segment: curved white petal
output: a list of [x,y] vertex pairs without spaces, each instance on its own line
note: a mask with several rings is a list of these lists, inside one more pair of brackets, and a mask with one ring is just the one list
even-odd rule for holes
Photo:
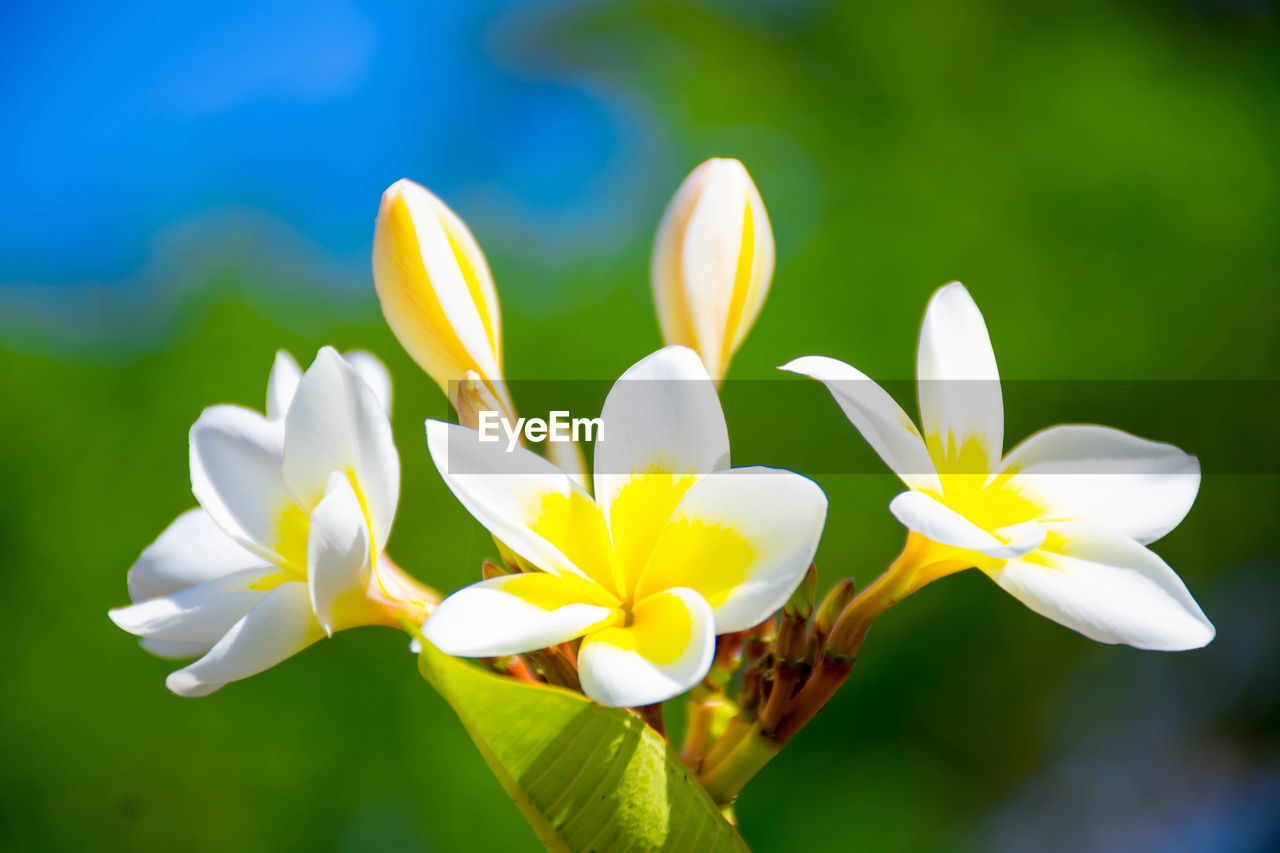
[[1114,532],[1084,524],[1050,525],[1050,543],[1030,557],[1013,561],[989,573],[998,584],[1034,611],[1101,643],[1121,643],[1144,649],[1175,651],[1203,647],[1213,639],[1216,631],[1175,572],[1161,558],[1141,544]]
[[184,668],[171,673],[166,680],[167,687],[178,695],[192,697],[208,695],[229,682],[242,679],[267,669],[295,654],[326,635],[311,611],[307,584],[287,581],[270,592],[229,630],[203,657]]
[[907,528],[939,543],[977,552],[997,560],[1014,559],[1035,550],[1045,540],[1045,529],[1036,523],[1024,523],[1001,528],[1002,539],[981,528],[941,502],[921,492],[908,491],[899,494],[890,502],[889,510]]
[[346,473],[334,471],[330,476],[324,495],[310,515],[307,563],[310,601],[317,620],[329,636],[333,633],[338,612],[344,604],[365,602],[372,573],[369,529],[362,508]]
[[705,180],[694,206],[687,216],[682,244],[679,248],[680,274],[688,315],[687,322],[692,328],[697,350],[709,356],[708,372],[721,373],[728,355],[726,342],[727,312],[738,278],[739,261],[744,241],[744,212],[747,208],[749,176],[738,161],[722,159],[704,163]]
[[202,508],[195,508],[184,513],[168,526],[152,544],[145,549],[128,572],[128,584],[130,599],[135,602],[176,592],[195,585],[245,569],[262,566],[264,561],[260,556],[244,548],[219,528]]
[[693,687],[709,672],[714,652],[715,622],[710,606],[693,590],[676,588],[650,597],[634,605],[632,624],[626,627],[613,627],[590,633],[584,638],[578,654],[579,674],[585,694],[602,705],[620,707],[637,707],[667,700]]
[[577,501],[590,508],[590,499],[565,473],[550,462],[519,446],[507,453],[505,442],[483,442],[477,430],[429,419],[426,423],[428,449],[435,464],[449,488],[473,517],[501,542],[538,568],[555,573],[586,574],[546,535],[535,528],[554,504],[567,504]]
[[274,559],[273,547],[277,537],[281,513],[293,504],[293,498],[283,479],[281,467],[284,453],[284,422],[270,420],[256,412],[236,405],[220,405],[205,409],[191,429],[189,437],[192,490],[200,504],[218,526],[242,545],[269,559]]
[[368,512],[376,552],[385,545],[394,520],[400,485],[400,468],[390,423],[376,395],[351,365],[330,347],[323,347],[302,378],[285,421],[283,469],[285,479],[301,507],[312,509],[322,496],[331,472],[351,471]]
[[1003,409],[998,370],[990,340],[982,315],[966,289],[957,281],[938,290],[931,299],[924,318],[918,349],[917,376],[922,431],[940,469],[973,474],[990,473],[1000,458],[1003,438]]
[[703,477],[686,492],[658,540],[636,588],[638,600],[674,587],[694,589],[713,608],[716,634],[744,630],[759,623],[783,605],[803,577],[817,549],[826,516],[827,498],[815,482],[787,470],[754,467],[718,472]]
[[579,443],[575,441],[560,442],[556,441],[549,441],[546,445],[546,458],[563,471],[585,492],[589,492],[592,485],[588,477],[585,455]]
[[139,645],[148,652],[160,658],[175,660],[199,657],[207,653],[215,641],[194,641],[190,642],[181,641],[160,640],[144,637],[139,639]]
[[267,417],[273,420],[284,417],[288,410],[302,374],[301,368],[291,354],[284,350],[278,350],[268,380],[266,407]]
[[424,623],[422,633],[425,638],[447,654],[472,657],[491,657],[532,651],[572,640],[580,636],[589,628],[609,618],[615,611],[584,594],[585,582],[542,573],[511,575],[484,580],[455,592],[440,603]]
[[647,473],[702,474],[729,467],[729,443],[726,423],[714,385],[696,352],[682,346],[668,346],[650,355],[628,369],[612,387],[602,409],[603,437],[597,437],[594,449],[594,482],[596,499],[607,519],[614,496],[634,475]]
[[279,572],[273,565],[244,570],[208,581],[171,594],[149,599],[129,606],[110,610],[108,615],[117,626],[136,635],[160,640],[211,643],[221,636],[267,594],[265,589],[253,589],[254,585]]
[[374,393],[381,404],[385,413],[390,416],[392,404],[392,386],[390,374],[385,364],[372,353],[362,350],[350,350],[343,354],[343,358],[353,367]]
[[908,487],[941,492],[941,487],[935,467],[920,433],[907,414],[882,387],[851,366],[839,360],[823,356],[806,356],[794,360],[778,369],[811,377],[823,383],[842,410],[872,448]]
[[1199,460],[1170,444],[1149,441],[1117,429],[1094,425],[1060,425],[1036,433],[1009,452],[997,476],[1009,476],[1003,487],[1022,493],[1046,508],[1042,516],[1048,520],[1088,522],[1103,526],[1145,543],[1157,540],[1177,526],[1189,511],[1199,490],[1200,478]]

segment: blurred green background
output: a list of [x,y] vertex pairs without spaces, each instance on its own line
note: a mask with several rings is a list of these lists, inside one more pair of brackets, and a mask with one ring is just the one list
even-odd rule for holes
[[[372,349],[391,366],[404,487],[389,552],[419,578],[448,591],[472,580],[492,544],[449,495],[426,458],[421,421],[445,412],[444,399],[383,326],[367,269],[371,227],[381,189],[403,175],[433,186],[466,218],[488,255],[502,296],[510,377],[611,379],[659,344],[647,285],[649,243],[666,200],[689,169],[708,156],[737,156],[752,171],[772,218],[779,254],[773,293],[731,376],[762,380],[798,354],[831,354],[885,380],[911,377],[919,319],[928,293],[951,278],[965,281],[986,315],[1003,375],[1020,379],[1280,379],[1280,42],[1275,5],[1262,1],[1081,2],[1038,9],[1011,2],[857,4],[763,2],[482,4],[466,10],[393,4],[153,9],[146,4],[6,10],[0,234],[0,530],[7,582],[0,603],[0,847],[9,850],[527,850],[538,844],[443,702],[419,679],[402,634],[373,628],[344,632],[265,673],[198,701],[175,698],[162,685],[172,665],[144,654],[105,614],[126,601],[125,572],[142,548],[190,505],[186,431],[204,406],[227,401],[260,407],[274,350],[287,347],[305,363],[321,344]],[[1214,474],[1215,446],[1186,446],[1206,461],[1201,497],[1184,524],[1155,547],[1185,579],[1220,633],[1206,650],[1170,656],[1096,645],[1029,612],[974,572],[931,586],[878,622],[850,684],[742,796],[741,831],[755,850],[1260,850],[1280,848],[1280,547],[1276,472]],[[897,489],[888,475],[821,475],[832,509],[818,561],[824,587],[848,574],[867,584],[896,552],[903,534],[884,506]],[[1277,399],[1257,398],[1251,410],[1221,413],[1220,446],[1275,432]],[[794,436],[845,429],[830,404],[793,414]],[[729,431],[744,443],[776,421],[734,408]],[[1010,408],[1007,445],[1046,423]]]

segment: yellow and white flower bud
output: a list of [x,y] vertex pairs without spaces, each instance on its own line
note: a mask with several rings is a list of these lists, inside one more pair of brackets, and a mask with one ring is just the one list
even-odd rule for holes
[[659,322],[665,343],[689,346],[699,354],[711,375],[718,383],[726,373],[730,360],[754,324],[768,292],[774,270],[775,246],[767,214],[759,193],[743,165],[738,160],[713,158],[701,164],[689,175],[671,200],[658,229],[652,261],[652,283]]
[[383,195],[375,229],[372,266],[375,285],[386,320],[404,348],[448,395],[450,382],[457,382],[470,370],[489,382],[501,379],[501,323],[497,295],[487,262],[466,225],[439,198],[415,182],[401,179],[387,189]]

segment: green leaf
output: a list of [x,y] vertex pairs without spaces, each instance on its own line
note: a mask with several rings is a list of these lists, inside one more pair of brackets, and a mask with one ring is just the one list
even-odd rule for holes
[[423,676],[450,703],[492,770],[547,848],[554,851],[664,850],[747,851],[745,843],[661,737],[628,711],[600,706],[579,694],[559,688],[531,685],[485,671],[474,665],[443,654],[424,640],[418,666]]

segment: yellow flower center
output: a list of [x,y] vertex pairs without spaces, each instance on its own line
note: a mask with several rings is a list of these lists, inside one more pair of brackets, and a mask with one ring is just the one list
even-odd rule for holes
[[[308,578],[308,546],[310,530],[310,512],[294,501],[290,500],[277,509],[276,535],[270,545],[275,557],[273,561],[280,571],[258,581],[251,588],[270,591],[284,582],[293,581],[305,582]],[[349,482],[359,502],[366,527],[369,531],[372,546],[372,527],[366,500],[358,484],[353,470],[348,469],[346,473]],[[371,547],[371,559],[374,563],[376,577],[376,559],[377,547]]]
[[969,441],[958,447],[943,448],[937,436],[928,438],[927,444],[930,455],[937,469],[942,489],[940,494],[925,490],[929,494],[977,526],[989,532],[1042,517],[1045,507],[1010,483],[1015,471],[1006,472],[988,482],[991,470],[998,461],[988,459],[985,449],[976,441]]
[[673,521],[672,516],[681,499],[698,477],[654,472],[634,475],[619,491],[611,504],[609,524],[594,501],[578,491],[567,497],[555,494],[544,497],[530,527],[555,545],[593,582],[583,584],[586,599],[618,610],[618,622],[629,625],[644,620],[645,601],[673,587],[690,587],[702,593],[713,607],[722,602],[731,590],[742,582],[756,551],[747,537],[730,526],[709,521],[683,518]]

